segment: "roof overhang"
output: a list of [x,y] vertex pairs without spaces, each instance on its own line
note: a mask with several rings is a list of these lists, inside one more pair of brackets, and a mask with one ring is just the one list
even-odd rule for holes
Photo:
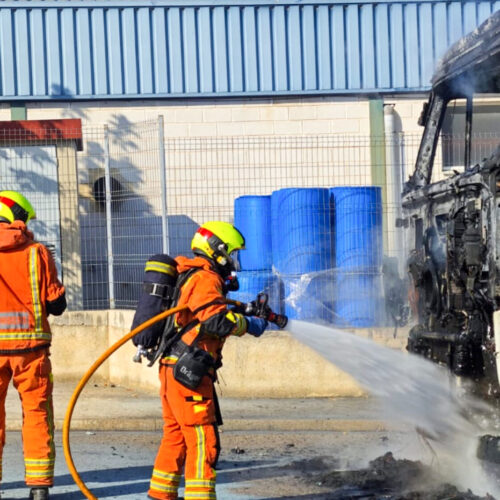
[[61,141],[75,141],[78,151],[83,151],[81,119],[57,119],[55,120],[28,120],[6,121],[0,121],[0,143],[12,145],[41,144],[56,144]]

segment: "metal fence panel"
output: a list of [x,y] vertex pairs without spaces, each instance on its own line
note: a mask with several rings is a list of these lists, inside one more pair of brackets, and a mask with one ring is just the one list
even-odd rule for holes
[[[353,310],[378,304],[383,312],[390,276],[404,278],[405,234],[394,223],[401,214],[400,187],[413,169],[421,134],[396,134],[383,138],[341,135],[163,139],[163,124],[161,120],[132,124],[124,119],[117,119],[105,127],[84,127],[82,151],[70,140],[47,140],[32,144],[22,135],[3,142],[0,151],[0,189],[18,189],[33,201],[39,217],[31,226],[38,238],[54,250],[72,309],[134,308],[140,295],[144,263],[154,253],[167,252],[171,255],[190,254],[190,241],[199,224],[213,219],[245,224],[249,256],[257,260],[265,253],[254,246],[260,232],[267,234],[270,257],[261,269],[256,263],[240,272],[241,290],[233,297],[249,299],[262,288],[271,291],[274,307],[294,317],[312,316],[343,326],[356,326]],[[463,146],[457,138],[442,137],[437,152],[434,180],[441,179]],[[246,207],[237,215],[234,208],[247,196],[269,197],[267,212],[255,213]],[[497,137],[477,139],[483,157],[498,141]],[[373,177],[380,178],[379,169],[385,169],[386,182],[378,191],[362,191],[373,187]],[[356,253],[368,240],[373,247],[373,255]],[[355,205],[344,202],[346,193],[358,197]],[[390,324],[390,317],[383,315],[372,324]],[[373,290],[377,291],[379,303],[372,300]],[[370,241],[370,231],[378,231]],[[374,197],[364,201],[367,192]],[[384,153],[373,155],[376,148]]]
[[162,145],[158,135],[158,121],[136,124],[125,123],[106,127],[98,131],[84,129],[84,151],[80,154],[78,168],[80,186],[85,186],[85,195],[80,189],[80,218],[82,245],[82,261],[84,304],[89,309],[115,307],[122,308],[133,307],[139,295],[145,259],[150,255],[162,251],[162,208],[160,178],[160,153]]

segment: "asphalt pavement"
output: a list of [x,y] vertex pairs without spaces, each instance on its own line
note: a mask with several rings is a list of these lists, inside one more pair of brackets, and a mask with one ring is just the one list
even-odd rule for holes
[[[382,409],[374,398],[251,399],[247,400],[224,398],[223,390],[220,399],[224,422],[221,430],[222,452],[218,470],[217,496],[219,500],[247,500],[287,498],[304,500],[328,498],[314,482],[309,484],[298,478],[306,470],[332,466],[346,466],[373,458],[389,450],[399,449],[408,457],[415,444],[408,444],[409,437],[414,440],[412,433],[385,422]],[[91,381],[83,390],[76,405],[71,423],[70,441],[73,460],[82,479],[97,498],[128,500],[145,498],[153,463],[161,437],[161,413],[159,396]],[[23,482],[24,471],[20,428],[22,420],[19,398],[14,388],[10,386],[7,399],[7,440],[3,458],[2,500],[27,498],[28,491]],[[72,500],[85,498],[74,482],[65,463],[60,432],[68,403],[76,385],[76,381],[55,381],[54,404],[56,428],[56,453],[55,484],[50,498]]]
[[[383,430],[385,426],[383,419],[383,411],[374,398],[317,398],[295,399],[241,399],[225,398],[219,387],[218,392],[226,430],[323,430],[344,431]],[[156,431],[162,429],[161,407],[158,395],[101,383],[95,383],[91,380],[83,389],[76,403],[71,421],[71,430],[85,430]],[[54,410],[56,430],[61,430],[69,401],[77,385],[77,381],[56,381],[54,387]],[[20,430],[22,421],[21,406],[16,390],[11,386],[8,392],[6,404],[7,420],[7,430]]]

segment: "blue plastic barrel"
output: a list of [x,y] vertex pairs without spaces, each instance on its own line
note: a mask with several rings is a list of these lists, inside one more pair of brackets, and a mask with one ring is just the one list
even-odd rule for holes
[[272,209],[272,239],[273,265],[280,274],[291,275],[296,275],[329,269],[332,265],[331,224],[331,214],[328,188],[287,188],[272,193],[271,205]]
[[255,300],[258,293],[263,292],[268,294],[270,299],[269,305],[275,312],[280,313],[280,289],[278,276],[269,271],[240,271],[237,274],[240,287],[238,291],[229,293],[228,298],[246,303]]
[[384,320],[384,305],[382,293],[382,276],[378,271],[368,272],[342,272],[338,274],[336,279],[335,308],[334,322],[337,326],[344,327],[373,327],[382,325]]
[[330,189],[334,223],[335,266],[338,270],[377,268],[382,265],[382,204],[381,187],[335,187]]
[[280,257],[282,254],[281,246],[283,239],[283,234],[281,222],[281,204],[283,197],[287,195],[288,192],[293,191],[294,188],[286,188],[275,191],[273,191],[271,195],[271,221],[272,229],[271,233],[272,251],[272,266],[278,271],[280,264]]
[[234,226],[244,235],[246,242],[246,250],[239,253],[241,269],[246,271],[261,270],[271,270],[272,266],[271,217],[271,196],[242,196],[234,199]]
[[329,324],[333,323],[333,302],[335,285],[331,271],[300,275],[282,275],[284,296],[284,313],[291,319],[297,319],[322,324]]
[[382,199],[380,187],[366,186],[330,188],[334,223],[335,266],[337,272],[335,310],[334,322],[339,326],[370,327],[381,325],[381,315],[384,309],[381,270],[383,250],[382,233]]

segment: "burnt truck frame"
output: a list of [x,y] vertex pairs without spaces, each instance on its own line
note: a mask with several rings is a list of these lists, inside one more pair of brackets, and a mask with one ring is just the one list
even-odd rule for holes
[[[413,317],[418,321],[409,331],[407,350],[449,367],[456,375],[474,380],[473,386],[487,388],[487,394],[498,396],[500,375],[500,217],[500,146],[483,160],[473,165],[471,159],[471,143],[474,129],[473,106],[478,98],[500,93],[500,11],[485,21],[480,27],[454,44],[445,54],[432,79],[432,88],[428,101],[424,106],[418,123],[425,127],[421,141],[414,171],[405,185],[402,198],[403,216],[396,224],[405,228],[410,250],[407,265],[410,282],[409,296]],[[463,171],[438,182],[430,183],[447,107],[457,100],[464,102],[465,112],[463,155]],[[500,95],[497,107],[500,113]]]

